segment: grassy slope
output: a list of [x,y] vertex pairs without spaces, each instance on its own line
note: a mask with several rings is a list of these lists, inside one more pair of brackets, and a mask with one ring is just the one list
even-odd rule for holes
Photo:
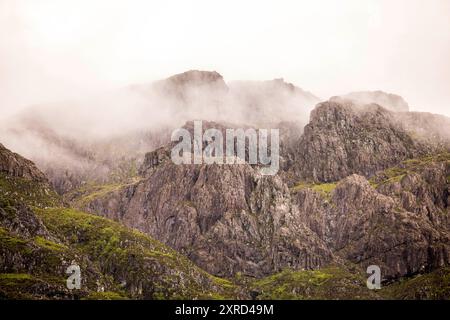
[[445,299],[450,299],[450,267],[445,267],[426,274],[417,275],[411,278],[401,280],[382,289],[381,292],[386,299],[409,299],[407,300],[416,299],[436,299],[440,300]]
[[[7,257],[0,262],[0,298],[83,298],[106,299],[130,298],[169,299],[219,299],[236,297],[236,288],[231,282],[209,275],[180,254],[146,235],[104,218],[67,208],[59,207],[61,200],[47,185],[1,175],[0,180],[0,207],[3,211],[0,222],[0,256]],[[25,217],[21,212],[21,203],[31,208],[38,220],[42,222],[48,236],[25,236],[2,225],[14,219]],[[65,283],[67,276],[64,270],[72,263],[79,264],[82,270],[82,291],[67,291]]]
[[[295,271],[289,270],[261,279],[250,281],[240,287],[227,280],[214,277],[201,270],[184,257],[171,249],[143,234],[106,219],[71,209],[58,207],[61,202],[55,193],[44,186],[35,185],[31,182],[0,175],[0,207],[13,214],[16,203],[25,203],[32,207],[54,238],[50,239],[43,237],[23,238],[4,228],[0,228],[0,250],[18,253],[24,260],[35,264],[30,270],[27,265],[11,270],[3,270],[0,276],[0,298],[69,298],[100,299],[149,298],[206,298],[216,299],[237,297],[239,291],[252,290],[258,299],[423,299],[449,299],[450,268],[446,268],[391,284],[376,292],[368,290],[365,286],[365,274],[334,266],[314,271]],[[385,177],[370,181],[376,185],[398,179],[407,173],[422,168],[432,161],[450,161],[449,154],[406,161],[398,167],[385,170]],[[74,294],[65,288],[64,266],[75,260],[85,270],[86,289]],[[308,187],[328,195],[334,188],[336,184],[311,185],[301,184],[297,188]],[[95,189],[94,196],[100,196],[116,189],[116,184],[112,190],[108,187]],[[98,281],[104,287],[102,292],[98,292]],[[89,198],[89,190],[81,195]],[[150,280],[143,284],[142,279]]]
[[103,273],[112,275],[116,282],[126,281],[131,285],[127,287],[132,295],[139,296],[138,292],[142,289],[144,295],[146,290],[151,293],[151,298],[218,298],[233,297],[235,287],[230,282],[211,276],[197,267],[186,258],[170,248],[142,233],[125,227],[113,221],[100,217],[70,209],[53,208],[45,210],[37,210],[38,214],[51,233],[55,234],[66,242],[70,248],[90,257]]
[[285,270],[277,274],[251,282],[248,288],[255,293],[256,299],[264,300],[271,299],[291,300],[342,299],[346,300],[360,299],[417,300],[438,299],[445,300],[450,299],[450,267],[441,268],[427,274],[416,275],[410,278],[405,278],[392,284],[382,284],[381,290],[369,290],[366,286],[366,275],[356,270],[349,271],[344,267],[330,266],[320,270],[308,271],[299,271]]
[[[433,163],[445,163],[450,168],[450,153],[447,152],[431,156],[422,157],[422,158],[406,160],[400,163],[398,166],[389,168],[377,174],[376,176],[369,180],[372,186],[376,188],[381,185],[386,184],[392,183],[399,182],[407,175],[415,172],[419,172],[423,171],[426,167]],[[447,182],[450,182],[450,177],[447,177]]]
[[378,299],[380,298],[376,292],[368,289],[365,285],[366,280],[359,271],[355,269],[351,272],[342,267],[334,266],[330,266],[319,270],[301,271],[284,270],[280,273],[258,280],[252,283],[251,287],[253,291],[258,292],[257,298],[262,300],[269,299],[281,299],[285,300],[300,299]]

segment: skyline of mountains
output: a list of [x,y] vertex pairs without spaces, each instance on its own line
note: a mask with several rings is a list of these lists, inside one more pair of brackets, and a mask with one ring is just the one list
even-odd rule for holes
[[[34,161],[36,165],[0,145],[1,249],[2,254],[0,283],[11,281],[10,290],[0,292],[6,298],[21,294],[35,298],[74,298],[61,285],[63,265],[75,257],[89,267],[88,289],[79,296],[105,298],[100,292],[108,292],[112,297],[145,298],[208,298],[229,297],[249,299],[254,291],[257,298],[362,298],[373,299],[392,298],[449,299],[448,267],[450,260],[450,119],[443,116],[409,111],[408,103],[397,95],[380,92],[358,92],[321,101],[310,93],[281,80],[226,84],[217,72],[189,71],[147,86],[134,86],[127,89],[127,99],[118,99],[109,116],[117,119],[129,113],[122,126],[109,126],[107,113],[98,112],[91,106],[107,106],[112,97],[82,105],[77,110],[64,106],[30,110],[1,129],[0,142]],[[207,126],[222,130],[235,127],[280,128],[280,170],[275,176],[260,176],[257,165],[175,165],[170,158],[170,132],[180,126],[189,127],[194,119],[205,119]],[[370,265],[380,265],[385,291],[373,292],[365,288],[365,269]],[[55,264],[47,264],[34,258],[49,254]],[[39,283],[31,293],[21,286],[25,283]],[[144,272],[150,281],[141,281],[132,275]],[[47,279],[55,274],[60,278],[55,284]],[[171,117],[150,118],[160,112]],[[145,115],[154,121],[145,126]],[[96,277],[102,280],[96,286],[92,280]],[[99,127],[82,128],[98,123]],[[136,103],[119,106],[126,101]]]

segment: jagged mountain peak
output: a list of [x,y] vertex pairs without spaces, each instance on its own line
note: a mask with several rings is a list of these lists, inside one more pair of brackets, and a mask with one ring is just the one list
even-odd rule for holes
[[228,91],[228,87],[223,78],[217,71],[210,71],[190,70],[185,72],[171,76],[163,80],[156,82],[154,85],[165,94],[175,95],[176,97],[185,99],[187,98],[192,99],[193,95],[197,94],[197,90],[201,91],[202,95],[217,94],[223,94]]
[[297,143],[297,147],[294,152],[296,158],[293,162],[293,170],[297,179],[310,179],[315,181],[330,182],[339,180],[355,173],[369,177],[377,171],[396,164],[403,160],[425,154],[434,148],[413,138],[395,118],[392,112],[376,104],[359,105],[348,99],[337,98],[318,104],[311,113],[310,122],[305,126],[304,133]]
[[164,80],[172,83],[180,85],[184,85],[189,84],[187,85],[198,84],[206,84],[216,82],[224,82],[222,75],[215,71],[190,70],[185,72],[171,76]]

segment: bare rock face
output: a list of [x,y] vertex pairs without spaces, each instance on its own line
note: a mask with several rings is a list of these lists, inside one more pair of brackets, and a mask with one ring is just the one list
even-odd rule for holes
[[[381,172],[369,183],[366,178],[358,175],[352,175],[340,181],[332,192],[327,195],[309,188],[298,190],[293,198],[298,205],[303,221],[322,239],[331,247],[333,252],[343,258],[366,267],[373,264],[381,267],[384,279],[390,279],[435,269],[450,264],[449,203],[449,180],[450,166],[448,162],[448,154],[436,159],[426,159],[420,163],[416,160],[407,162],[401,167]],[[397,175],[388,177],[394,171]]]
[[[350,261],[366,267],[371,264],[381,265],[385,279],[396,278],[434,269],[449,264],[448,203],[448,160],[445,155],[435,158],[422,158],[429,153],[436,154],[440,147],[425,144],[411,136],[391,112],[377,105],[360,106],[346,100],[323,102],[314,110],[303,134],[295,126],[282,133],[283,172],[279,176],[261,177],[256,168],[248,165],[174,165],[169,158],[170,144],[147,154],[140,171],[142,181],[91,199],[82,204],[85,210],[121,221],[146,233],[184,253],[199,265],[214,274],[228,276],[240,272],[255,276],[270,274],[283,268],[306,269],[319,267],[330,261]],[[294,185],[300,180],[300,185],[288,190],[285,180]],[[218,123],[206,123],[207,126],[222,128]],[[290,137],[292,131],[299,140]],[[186,129],[193,130],[188,123]]]
[[174,75],[168,78],[164,81],[171,85],[179,87],[188,86],[197,86],[208,85],[216,83],[225,88],[227,87],[223,79],[222,75],[221,75],[215,71],[207,71],[191,70],[180,74]]
[[35,166],[33,162],[24,158],[19,155],[12,152],[7,149],[0,143],[0,172],[11,176],[24,178],[30,180],[41,181],[46,181],[44,174]]
[[206,105],[210,104],[214,107],[223,100],[224,96],[228,92],[228,88],[222,76],[218,73],[214,71],[207,71],[191,70],[183,73],[174,75],[164,80],[156,82],[153,87],[162,94],[163,99],[170,98],[168,99],[175,103],[182,103],[185,108],[189,106],[183,104],[196,104],[203,100]]
[[381,91],[361,91],[359,92],[353,92],[340,97],[346,99],[353,101],[357,104],[377,104],[391,111],[398,112],[409,112],[409,105],[401,96]]
[[216,275],[232,275],[239,271],[254,276],[266,275],[287,267],[298,269],[316,268],[331,260],[332,254],[315,234],[299,221],[297,208],[292,205],[288,188],[279,177],[260,176],[257,170],[248,165],[175,165],[168,160],[152,168],[147,172],[144,180],[137,184],[89,203],[86,209],[112,218],[119,219],[127,225],[143,231],[187,255],[202,268]]
[[343,181],[337,187],[333,196],[333,202],[338,205],[343,204],[336,212],[337,216],[334,222],[336,226],[334,235],[336,250],[340,251],[346,258],[358,263],[362,263],[366,266],[372,264],[379,265],[384,271],[385,277],[392,278],[412,274],[445,265],[450,262],[450,238],[448,233],[443,233],[430,222],[413,213],[407,211],[390,198],[379,194],[372,189],[364,177],[352,176]]
[[[0,163],[2,167],[0,174],[0,299],[74,299],[87,298],[92,299],[123,298],[146,299],[204,299],[214,297],[230,298],[246,296],[230,282],[212,276],[197,267],[185,257],[157,241],[143,234],[107,219],[62,207],[58,196],[53,190],[41,193],[46,188],[50,188],[44,176],[31,162],[11,152],[0,145]],[[66,287],[67,267],[74,264],[78,265],[82,273],[80,290],[71,291]],[[6,165],[1,162],[7,160]]]
[[329,182],[339,180],[355,173],[369,177],[377,171],[394,165],[405,159],[412,158],[426,153],[429,148],[413,139],[393,118],[391,112],[377,105],[371,105],[359,106],[348,100],[335,100],[318,104],[311,114],[310,123],[306,126],[303,134],[294,150],[294,159],[292,167],[287,169],[289,178],[296,180],[307,180]]

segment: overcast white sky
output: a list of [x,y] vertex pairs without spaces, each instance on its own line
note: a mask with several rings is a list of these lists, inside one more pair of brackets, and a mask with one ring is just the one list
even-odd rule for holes
[[383,90],[402,95],[414,109],[450,115],[450,0],[360,0],[258,1],[229,0],[223,1],[205,0],[155,1],[141,0],[0,0],[0,108],[3,115],[24,105],[83,95],[92,92],[160,79],[190,69],[217,70],[227,80],[261,80],[281,77],[323,98],[358,90]]

